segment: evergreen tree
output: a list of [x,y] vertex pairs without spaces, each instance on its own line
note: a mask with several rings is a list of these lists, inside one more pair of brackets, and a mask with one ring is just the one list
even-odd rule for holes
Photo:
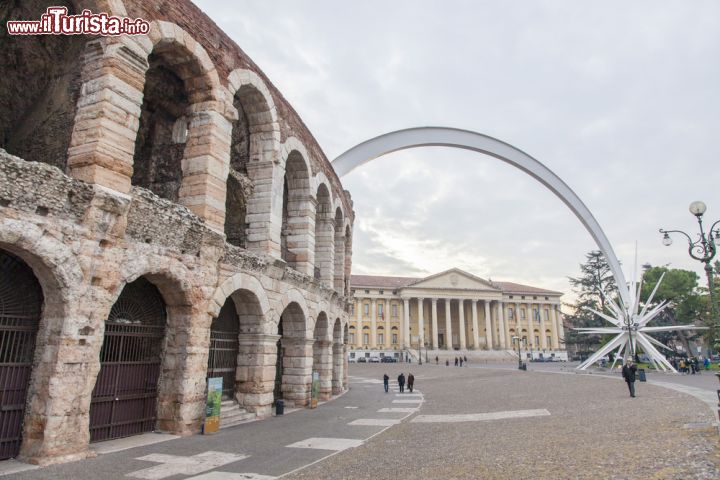
[[580,277],[568,277],[577,298],[576,303],[567,305],[572,309],[572,314],[566,317],[568,328],[565,335],[566,349],[575,351],[583,357],[595,350],[603,343],[602,335],[592,335],[576,332],[571,328],[580,328],[608,326],[606,321],[595,314],[587,310],[588,307],[601,312],[606,312],[606,298],[614,298],[617,293],[617,288],[613,274],[602,252],[595,250],[586,254],[585,262],[580,265]]

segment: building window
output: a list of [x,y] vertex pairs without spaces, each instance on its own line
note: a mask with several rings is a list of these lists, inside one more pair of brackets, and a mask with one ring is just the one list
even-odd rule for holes
[[365,303],[364,306],[364,316],[366,317],[370,316],[369,315],[370,306],[369,303]]
[[537,296],[533,296],[533,300],[537,300]]
[[520,311],[520,319],[525,319],[526,317],[526,313],[524,308],[521,308]]
[[544,297],[545,300],[549,300],[549,297],[545,296],[547,297]]
[[363,336],[363,343],[364,345],[368,345],[369,343],[369,335],[368,333],[364,333]]
[[365,293],[368,294],[370,293],[370,290],[365,290]]
[[538,322],[539,322],[540,318],[539,314],[539,310],[537,309],[533,309],[533,319]]
[[508,308],[508,317],[509,319],[513,319],[514,317],[514,309],[512,308]]
[[392,307],[392,316],[393,318],[397,318],[398,315],[397,308],[398,307],[397,304],[393,304]]
[[546,345],[549,347],[547,348],[551,348],[552,343],[551,342],[551,336],[547,336],[546,339]]
[[524,300],[525,298],[525,296],[521,296],[521,299]]
[[353,333],[349,333],[349,342],[350,344],[354,344],[355,342],[355,334]]
[[379,290],[379,294],[382,294],[380,295],[384,294],[384,290]]
[[384,309],[384,305],[383,303],[379,303],[378,306],[378,316],[379,318],[383,318]]
[[509,299],[513,299],[514,298],[512,294],[511,296],[510,294]]
[[384,334],[382,333],[378,333],[377,336],[377,342],[379,345],[383,345],[384,343]]
[[535,336],[535,346],[538,347],[540,346],[540,343],[539,336]]
[[549,309],[544,309],[544,318],[547,322],[549,319]]
[[398,335],[395,333],[393,333],[392,336],[392,343],[393,345],[397,345],[398,341]]

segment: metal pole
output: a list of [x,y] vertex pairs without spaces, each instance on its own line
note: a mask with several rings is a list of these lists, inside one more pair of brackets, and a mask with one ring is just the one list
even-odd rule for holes
[[704,269],[706,273],[709,291],[709,297],[711,310],[711,314],[713,327],[711,331],[711,337],[709,341],[710,346],[716,350],[720,349],[717,344],[718,340],[718,307],[716,301],[717,301],[714,290],[713,268],[710,263],[710,259],[704,263],[705,265]]

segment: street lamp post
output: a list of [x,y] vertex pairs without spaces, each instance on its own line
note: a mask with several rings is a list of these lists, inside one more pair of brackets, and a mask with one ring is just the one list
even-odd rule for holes
[[517,343],[518,356],[518,360],[519,364],[518,365],[518,369],[523,370],[523,365],[521,353],[521,344],[522,338],[518,336],[513,336],[512,339],[513,343]]
[[693,241],[691,236],[684,232],[679,230],[659,230],[663,235],[662,243],[666,246],[672,245],[671,233],[678,233],[684,235],[688,241],[688,253],[692,258],[705,264],[704,268],[707,278],[709,293],[712,327],[709,341],[710,347],[716,350],[720,349],[718,342],[718,308],[714,290],[713,268],[711,263],[717,252],[716,241],[720,235],[719,220],[714,223],[706,233],[704,229],[702,217],[706,211],[706,205],[701,201],[696,201],[691,203],[689,207],[690,213],[694,215],[697,219],[700,232],[696,241]]

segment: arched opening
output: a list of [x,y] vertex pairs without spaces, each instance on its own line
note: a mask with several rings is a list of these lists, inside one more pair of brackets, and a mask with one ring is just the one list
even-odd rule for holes
[[171,63],[170,59],[176,56],[159,47],[148,57],[149,68],[146,72],[143,101],[134,152],[132,184],[148,189],[157,195],[170,201],[177,202],[183,175],[181,165],[188,134],[188,111],[190,104],[189,94],[179,72],[184,68],[188,69],[193,62],[189,60],[184,64],[179,65]]
[[378,348],[384,348],[385,346],[385,341],[386,339],[385,334],[385,330],[383,326],[378,326],[376,330],[377,331],[376,336],[377,334],[376,343]]
[[92,395],[90,411],[90,441],[94,442],[129,436],[153,431],[156,423],[158,390],[167,320],[166,304],[156,286],[142,277],[125,286],[111,310],[105,325],[104,339],[100,354],[100,369]]
[[330,335],[328,318],[325,312],[322,312],[318,315],[314,331],[313,358],[313,370],[319,373],[320,380],[319,399],[326,400],[330,398],[332,391],[332,367],[333,363],[332,352],[332,342],[330,339]]
[[362,344],[364,348],[368,348],[370,341],[369,334],[370,336],[370,327],[366,325],[362,327]]
[[[65,171],[76,108],[81,86],[81,63],[87,38],[83,35],[10,35],[4,27],[0,32],[0,65],[4,66],[0,81],[0,148],[29,161],[37,161],[55,166]],[[24,0],[20,2],[1,2],[0,17],[4,20],[38,20],[48,7],[48,2],[43,0]],[[71,15],[78,13],[71,1],[61,0],[51,4],[66,7]]]
[[397,326],[392,326],[391,329],[391,344],[394,350],[398,348],[399,340],[399,330]]
[[281,315],[278,327],[279,335],[274,397],[274,402],[281,398],[289,404],[297,406],[304,406],[308,403],[309,388],[311,380],[311,364],[313,340],[308,340],[306,336],[306,319],[303,310],[297,302],[291,302],[285,309]]
[[292,151],[288,157],[286,164],[286,171],[284,175],[281,238],[281,256],[291,268],[298,269],[299,264],[308,262],[308,256],[307,252],[308,242],[307,219],[310,205],[309,176],[307,165],[301,154],[297,151]]
[[345,288],[345,241],[344,218],[342,210],[338,207],[335,213],[335,247],[334,270],[334,289],[339,292],[343,293]]
[[222,400],[235,400],[237,362],[239,350],[239,320],[235,305],[231,298],[228,298],[218,314],[217,318],[213,318],[211,325],[207,378],[222,377]]
[[267,104],[262,94],[256,89],[249,85],[244,85],[235,93],[233,105],[238,110],[238,119],[232,123],[230,154],[230,169],[227,181],[225,231],[228,243],[241,247],[247,247],[247,209],[248,201],[253,191],[253,184],[248,175],[248,165],[251,155],[251,146],[253,142],[260,143],[259,139],[251,137],[260,133],[258,129],[267,123]]
[[32,371],[37,334],[43,310],[44,296],[40,285],[31,268],[20,259],[6,251],[0,249],[0,460],[17,457],[22,439],[22,431],[28,388]]
[[331,200],[329,191],[325,184],[320,184],[316,193],[317,202],[315,224],[315,256],[314,277],[327,285],[332,285],[334,272],[334,248],[333,244],[334,240],[334,225]]
[[358,337],[357,336],[357,332],[356,328],[353,324],[349,329],[349,342],[351,345],[355,345]]

